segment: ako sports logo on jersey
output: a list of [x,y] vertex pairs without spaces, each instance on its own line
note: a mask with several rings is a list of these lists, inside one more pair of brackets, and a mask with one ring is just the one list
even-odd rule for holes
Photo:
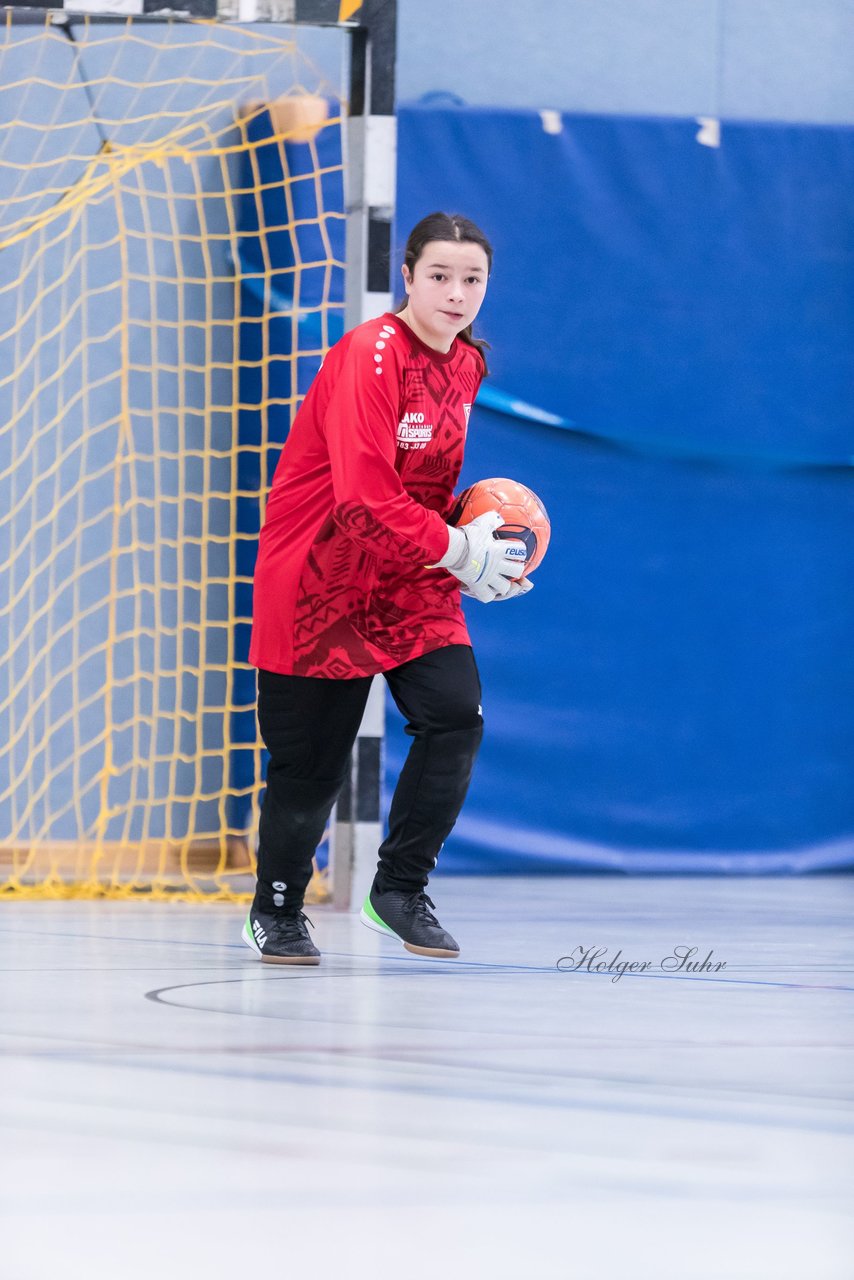
[[397,430],[397,443],[400,448],[409,450],[426,448],[427,444],[432,440],[433,432],[433,423],[425,423],[425,416],[423,412],[407,412],[399,423]]

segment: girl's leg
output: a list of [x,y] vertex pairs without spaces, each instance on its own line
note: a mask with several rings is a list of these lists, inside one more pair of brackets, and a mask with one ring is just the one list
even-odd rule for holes
[[407,721],[406,733],[414,739],[396,787],[390,809],[388,837],[381,846],[375,886],[378,892],[420,890],[426,885],[442,845],[455,824],[466,795],[483,732],[480,680],[471,647],[455,645],[429,653],[384,674],[395,702]]
[[262,738],[270,754],[264,800],[260,815],[257,887],[254,906],[258,911],[296,911],[301,907],[312,872],[312,859],[346,775],[348,763],[369,694],[371,677],[341,680],[294,676],[258,671],[258,718]]

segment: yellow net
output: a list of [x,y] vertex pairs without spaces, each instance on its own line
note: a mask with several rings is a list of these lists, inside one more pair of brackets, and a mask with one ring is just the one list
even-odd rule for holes
[[48,897],[109,895],[237,900],[254,885],[254,834],[264,765],[254,717],[254,674],[246,663],[255,541],[273,468],[294,410],[342,322],[343,217],[339,103],[294,40],[272,28],[232,27],[210,23],[77,22],[62,28],[46,24],[0,28],[0,894]]

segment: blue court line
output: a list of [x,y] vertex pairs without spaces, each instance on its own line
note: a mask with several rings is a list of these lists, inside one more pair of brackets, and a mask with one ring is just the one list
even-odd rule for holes
[[[720,1113],[727,1103],[710,1103],[704,1108],[694,1103],[691,1110],[668,1107],[658,1104],[640,1106],[612,1101],[564,1098],[555,1102],[534,1091],[543,1081],[531,1081],[531,1094],[519,1096],[511,1092],[491,1090],[487,1088],[467,1089],[456,1087],[446,1080],[440,1085],[393,1082],[369,1083],[313,1078],[295,1072],[241,1071],[232,1069],[199,1067],[148,1061],[139,1063],[119,1058],[115,1061],[99,1056],[97,1066],[102,1069],[105,1065],[132,1070],[155,1071],[176,1075],[235,1080],[245,1084],[250,1082],[280,1084],[375,1094],[381,1093],[508,1106],[532,1107],[551,1110],[649,1116],[673,1120],[690,1120],[777,1129],[795,1129],[808,1132],[824,1132],[834,1134],[854,1134],[854,1119],[849,1123],[836,1116],[825,1121],[819,1116],[812,1122],[791,1118],[778,1120],[754,1115],[750,1117]],[[49,1060],[81,1064],[81,1055],[59,1052]],[[606,1081],[622,1089],[637,1087],[637,1082]],[[593,1076],[583,1076],[583,1080],[602,1085],[602,1081]],[[737,1099],[748,1106],[756,1095]],[[672,1086],[663,1084],[651,1087],[668,1091]],[[39,1054],[40,1060],[46,1060],[49,1055]],[[565,1082],[567,1077],[553,1077]]]
[[[413,957],[410,961],[406,955],[384,957],[370,954],[328,951],[323,952],[324,956],[357,961],[373,960],[381,964],[387,961],[406,964],[408,968],[396,976],[419,972],[433,975],[462,968],[498,974],[555,973],[566,979],[585,975],[583,971],[558,970],[556,965],[542,966],[469,961],[458,959],[439,960]],[[619,979],[702,982],[720,985],[746,985],[798,990],[814,990],[853,993],[854,986],[835,984],[801,983],[743,978],[722,978],[717,976],[641,973],[626,973]],[[245,943],[204,942],[185,939],[137,938],[124,935],[81,934],[73,932],[42,933],[40,937],[63,937],[101,941],[134,942],[162,946],[183,946],[208,947],[245,953],[247,961],[251,958]],[[312,967],[312,975],[317,979],[349,976],[338,972],[325,970],[320,966]],[[587,973],[586,978],[606,979],[612,986],[613,973]],[[4,933],[32,936],[31,931],[0,929],[0,936]]]

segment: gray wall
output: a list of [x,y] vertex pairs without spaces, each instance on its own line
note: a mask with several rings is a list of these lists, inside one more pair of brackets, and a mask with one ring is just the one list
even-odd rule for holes
[[597,113],[709,116],[829,123],[854,122],[854,0],[526,0],[525,4],[486,0],[399,0],[398,97],[409,101],[431,92],[448,91],[473,104]]

